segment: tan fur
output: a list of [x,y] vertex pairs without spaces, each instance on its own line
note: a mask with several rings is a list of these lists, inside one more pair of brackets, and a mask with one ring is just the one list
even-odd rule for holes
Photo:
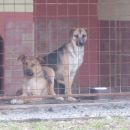
[[[69,43],[66,44],[62,46],[53,52],[50,53],[46,56],[39,56],[40,61],[41,59],[41,64],[50,64],[50,68],[51,67],[55,69],[56,78],[55,76],[56,81],[65,85],[65,94],[66,94],[69,101],[75,101],[76,99],[72,97],[72,84],[76,75],[76,74],[80,67],[83,62],[84,54],[85,45],[87,40],[87,33],[86,29],[82,28],[76,28],[71,31],[72,35]],[[55,57],[56,64],[53,63],[54,61],[54,56]],[[51,60],[52,58],[53,60]]]
[[[72,95],[72,84],[74,80],[76,74],[83,61],[84,53],[84,46],[82,49],[79,47],[77,47],[76,43],[79,37],[84,35],[86,38],[85,42],[87,39],[87,34],[85,29],[83,28],[76,28],[74,29],[73,30],[72,37],[70,43],[66,45],[65,55],[63,55],[63,58],[62,65],[64,65],[63,69],[64,71],[64,80],[65,86],[66,90],[65,88],[66,93],[68,96],[68,100],[70,101],[74,101],[77,100],[69,95]],[[80,32],[81,30],[81,34]],[[62,73],[61,71],[60,73]],[[74,74],[71,74],[72,73]]]
[[[22,62],[23,66],[24,75],[23,92],[22,96],[47,96],[48,94],[50,95],[54,95],[52,96],[56,95],[54,91],[54,81],[55,73],[53,69],[46,66],[41,66],[37,58],[33,57],[27,57],[23,55],[21,55],[21,56],[17,58]],[[24,103],[27,101],[25,100],[19,100],[13,99],[11,102],[12,104],[16,103],[20,104],[18,103]],[[31,71],[32,75],[28,75],[27,73],[29,69]]]

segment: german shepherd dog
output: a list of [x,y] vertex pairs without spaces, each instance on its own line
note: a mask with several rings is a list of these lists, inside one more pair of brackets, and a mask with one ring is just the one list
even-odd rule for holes
[[55,80],[59,83],[61,83],[65,85],[65,93],[67,96],[67,100],[70,101],[76,101],[76,99],[70,95],[72,95],[72,89],[71,91],[72,84],[76,75],[77,72],[83,62],[84,55],[84,51],[85,45],[87,41],[87,33],[86,29],[82,28],[77,28],[72,30],[73,31],[70,42],[66,44],[65,44],[58,49],[54,51],[46,56],[39,56],[39,62],[40,60],[42,65],[43,65],[47,64],[48,66],[53,68],[55,72],[56,76],[55,75]]
[[[45,66],[41,66],[41,65],[38,60],[37,58],[33,57],[28,57],[24,55],[22,55],[18,57],[18,61],[19,60],[21,61],[23,65],[24,81],[23,87],[22,90],[22,96],[47,96],[48,94],[51,95],[55,96],[56,95],[54,91],[54,81],[55,73],[53,69],[49,67]],[[20,100],[13,99],[12,101],[11,99],[11,103],[13,104],[17,103],[16,104],[24,103],[27,101],[22,100],[18,99]]]

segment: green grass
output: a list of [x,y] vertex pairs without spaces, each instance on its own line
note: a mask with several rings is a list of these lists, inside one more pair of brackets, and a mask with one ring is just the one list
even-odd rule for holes
[[15,126],[14,126],[9,129],[11,130],[19,130],[19,128]]
[[130,119],[128,119],[117,117],[113,117],[115,118],[105,119],[97,119],[79,120],[61,121],[45,121],[27,122],[0,122],[0,130],[129,130],[130,126]]
[[34,130],[45,130],[44,125],[44,123],[42,122],[38,122],[36,123],[34,128],[36,129]]
[[99,130],[104,129],[105,126],[104,121],[94,121],[93,123],[92,121],[91,127],[96,130]]
[[118,129],[121,130],[128,130],[128,128],[120,128],[122,129]]
[[73,129],[76,130],[87,130],[84,128],[75,128],[77,129]]

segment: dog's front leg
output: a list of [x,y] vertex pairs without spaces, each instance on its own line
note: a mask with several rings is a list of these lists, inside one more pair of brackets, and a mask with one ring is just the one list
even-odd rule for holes
[[11,104],[24,104],[25,102],[25,100],[21,98],[20,97],[24,97],[25,96],[26,98],[27,94],[27,90],[24,84],[23,86],[22,89],[23,87],[22,91],[22,95],[19,97],[19,96],[15,98],[10,101]]
[[70,71],[69,68],[70,70],[69,65],[64,65],[64,75],[65,89],[65,93],[67,96],[67,100],[70,101],[76,101],[76,98],[74,98],[70,95],[72,95],[72,85],[74,77],[75,76],[71,75]]

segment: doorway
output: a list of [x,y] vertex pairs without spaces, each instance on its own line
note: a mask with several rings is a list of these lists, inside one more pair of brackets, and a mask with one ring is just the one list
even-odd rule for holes
[[0,35],[0,94],[4,94],[3,93],[4,86],[3,88],[4,82],[4,67],[3,69],[4,61],[4,57],[3,59],[4,55],[4,41],[2,37]]

